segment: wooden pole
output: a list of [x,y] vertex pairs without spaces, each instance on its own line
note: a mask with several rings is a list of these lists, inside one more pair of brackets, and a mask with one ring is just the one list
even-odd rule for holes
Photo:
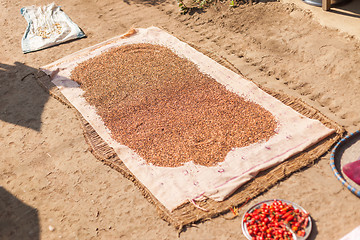
[[322,9],[326,11],[329,11],[330,9],[331,4],[331,0],[322,0]]

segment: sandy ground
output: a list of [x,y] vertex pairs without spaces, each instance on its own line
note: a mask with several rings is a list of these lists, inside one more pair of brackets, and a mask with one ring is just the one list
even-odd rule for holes
[[353,35],[360,41],[360,28],[358,27],[360,20],[360,2],[355,0],[336,1],[341,3],[336,4],[332,4],[330,11],[323,11],[322,7],[317,7],[309,4],[301,0],[280,0],[281,2],[288,3],[293,3],[300,7],[300,8],[305,9],[313,14],[313,18],[317,20],[320,24],[326,27],[338,29],[340,32],[344,32],[348,34]]
[[[10,0],[0,0],[0,50],[0,186],[0,239],[177,239],[177,231],[158,217],[155,207],[145,200],[134,185],[117,172],[97,161],[89,151],[74,113],[42,90],[30,75],[21,81],[22,77],[44,65],[83,48],[124,33],[132,26],[139,27],[157,26],[184,40],[225,57],[241,70],[244,76],[264,86],[300,98],[343,126],[350,132],[360,128],[360,93],[360,42],[354,38],[319,25],[310,14],[291,5],[273,2],[228,9],[228,3],[218,3],[209,10],[183,15],[179,14],[175,1],[163,0],[132,1],[88,0],[67,0],[55,2],[84,30],[88,37],[83,39],[34,53],[24,55],[21,50],[20,41],[26,27],[26,21],[20,14],[20,8],[27,5],[51,3],[50,1]],[[310,239],[339,239],[360,224],[359,199],[342,186],[334,176],[329,166],[329,153],[309,167],[296,173],[246,205],[241,210],[241,214],[251,205],[265,199],[281,198],[297,202],[311,213],[314,225]],[[181,239],[246,239],[242,234],[240,217],[229,221],[222,216],[190,227],[181,234]]]

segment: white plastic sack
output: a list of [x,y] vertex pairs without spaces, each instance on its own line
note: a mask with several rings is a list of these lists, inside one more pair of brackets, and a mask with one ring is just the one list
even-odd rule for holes
[[62,11],[60,6],[55,6],[55,3],[48,4],[50,5],[39,7],[33,6],[21,8],[21,13],[24,17],[28,23],[27,28],[22,39],[22,49],[24,53],[35,51],[59,44],[67,41],[79,38],[85,37],[85,35],[81,29]]

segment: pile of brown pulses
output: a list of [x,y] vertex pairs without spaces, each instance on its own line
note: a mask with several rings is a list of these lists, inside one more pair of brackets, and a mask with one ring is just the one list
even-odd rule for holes
[[272,114],[259,105],[245,100],[236,94],[229,91],[222,85],[209,76],[200,72],[195,64],[188,60],[180,57],[167,48],[162,46],[149,44],[131,44],[112,49],[105,53],[79,64],[72,72],[72,79],[79,83],[85,92],[84,96],[89,103],[95,106],[105,125],[109,128],[114,139],[132,149],[149,163],[157,166],[170,167],[176,167],[190,161],[205,166],[213,166],[223,161],[227,153],[234,147],[243,147],[262,140],[267,140],[273,135],[277,124]]

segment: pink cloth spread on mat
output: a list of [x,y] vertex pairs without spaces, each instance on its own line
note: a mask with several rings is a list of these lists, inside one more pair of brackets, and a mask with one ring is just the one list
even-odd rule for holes
[[[151,27],[146,29],[136,29],[137,33],[125,38],[120,36],[72,54],[42,68],[45,73],[54,75],[52,82],[60,89],[62,93],[92,126],[102,138],[113,148],[119,157],[140,182],[170,211],[188,200],[197,201],[206,198],[222,201],[242,185],[256,176],[258,172],[278,164],[318,142],[335,131],[326,127],[320,122],[303,116],[288,106],[258,88],[255,84],[221,65],[173,36],[156,27]],[[138,43],[146,43],[162,45],[171,49],[174,53],[195,63],[201,72],[209,75],[228,89],[249,101],[255,102],[273,114],[278,124],[275,135],[267,141],[263,141],[241,148],[234,148],[227,155],[224,161],[213,167],[208,167],[196,165],[192,162],[187,162],[183,166],[174,168],[153,166],[148,164],[130,148],[119,143],[112,139],[111,134],[97,114],[96,109],[85,101],[82,90],[79,85],[70,79],[71,71],[80,63],[98,55],[112,48],[127,44],[135,44]]]

